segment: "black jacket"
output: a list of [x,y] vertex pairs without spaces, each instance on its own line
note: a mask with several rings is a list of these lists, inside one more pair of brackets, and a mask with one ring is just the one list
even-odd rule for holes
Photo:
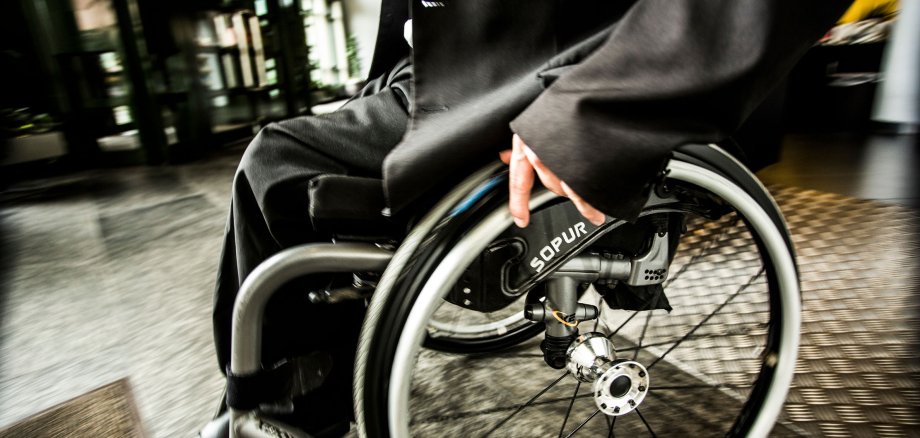
[[511,130],[519,134],[540,158],[587,201],[611,216],[634,219],[648,195],[648,188],[676,146],[690,142],[717,142],[729,135],[803,54],[840,16],[850,0],[485,0],[411,0],[384,0],[371,75],[380,74],[410,51],[402,37],[402,27],[412,8],[413,23],[414,104],[408,133],[384,162],[385,187],[390,208],[397,212],[426,192],[458,180],[472,169],[496,158],[497,151],[510,147]]

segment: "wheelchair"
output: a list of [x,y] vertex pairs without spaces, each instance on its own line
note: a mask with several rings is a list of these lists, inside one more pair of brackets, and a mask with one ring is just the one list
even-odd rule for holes
[[[268,300],[279,287],[296,277],[319,273],[355,273],[356,285],[349,291],[320,291],[322,299],[335,300],[338,294],[370,294],[358,348],[353,392],[359,435],[371,437],[446,436],[659,436],[764,436],[791,430],[777,422],[795,369],[800,323],[800,292],[793,244],[781,212],[764,187],[738,160],[717,145],[686,145],[676,150],[636,222],[609,219],[598,227],[583,219],[571,203],[543,189],[531,198],[532,222],[525,230],[514,227],[507,206],[507,172],[497,163],[466,178],[431,208],[396,245],[378,216],[382,201],[361,210],[315,204],[310,210],[316,221],[328,220],[337,241],[289,248],[262,263],[244,282],[234,307],[230,376],[256,376],[264,372],[261,357],[263,313]],[[264,407],[230,408],[230,437],[308,436],[267,416]],[[314,200],[356,198],[380,191],[380,181],[331,176],[312,187]]]

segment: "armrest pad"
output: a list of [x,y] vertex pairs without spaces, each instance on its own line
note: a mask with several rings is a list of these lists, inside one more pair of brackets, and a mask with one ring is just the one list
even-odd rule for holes
[[382,179],[334,175],[322,175],[311,180],[309,188],[310,200],[309,213],[315,229],[321,232],[327,232],[338,238],[349,240],[369,241],[378,240],[399,240],[404,232],[403,226],[382,215],[382,211],[386,205],[383,188]]

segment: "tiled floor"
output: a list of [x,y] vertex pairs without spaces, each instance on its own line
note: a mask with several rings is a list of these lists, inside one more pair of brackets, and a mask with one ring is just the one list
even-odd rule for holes
[[[205,162],[178,166],[101,170],[22,184],[4,195],[0,216],[0,427],[119,378],[129,377],[145,427],[152,437],[192,436],[213,411],[222,386],[211,346],[210,307],[214,271],[229,195],[229,185],[240,151],[235,149]],[[917,162],[920,153],[910,137],[881,138],[869,142],[831,137],[790,137],[784,162],[760,173],[766,181],[818,190],[779,189],[778,197],[787,210],[799,250],[805,292],[805,328],[798,379],[787,404],[786,422],[800,423],[799,433],[832,436],[919,435],[920,377],[918,343],[917,211]],[[882,200],[863,202],[825,192]],[[483,412],[482,421],[501,417],[499,412]]]

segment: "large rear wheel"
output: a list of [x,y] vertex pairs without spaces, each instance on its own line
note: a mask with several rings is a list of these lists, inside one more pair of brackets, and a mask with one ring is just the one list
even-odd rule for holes
[[[372,337],[365,367],[357,369],[361,376],[359,414],[367,436],[509,436],[584,435],[765,436],[774,427],[793,375],[798,339],[800,302],[797,273],[787,231],[772,204],[763,201],[765,193],[751,193],[720,174],[695,164],[671,161],[666,193],[647,206],[642,216],[647,220],[666,215],[686,217],[686,228],[670,265],[663,289],[673,310],[612,310],[592,291],[580,299],[601,308],[600,318],[580,324],[581,333],[596,332],[612,342],[615,362],[625,369],[617,375],[610,366],[610,383],[582,382],[566,371],[550,368],[545,364],[536,340],[493,355],[461,356],[419,348],[457,310],[444,306],[444,298],[476,256],[511,224],[500,190],[482,200],[479,213],[458,216],[455,224],[442,225],[407,267],[382,306],[384,316],[362,335]],[[470,327],[492,329],[518,320],[512,305],[508,315],[495,321],[454,323],[450,338],[457,339]],[[554,197],[545,193],[535,197],[531,208],[538,209]],[[614,413],[605,403],[622,402],[625,414]],[[780,425],[775,432],[794,432]]]

